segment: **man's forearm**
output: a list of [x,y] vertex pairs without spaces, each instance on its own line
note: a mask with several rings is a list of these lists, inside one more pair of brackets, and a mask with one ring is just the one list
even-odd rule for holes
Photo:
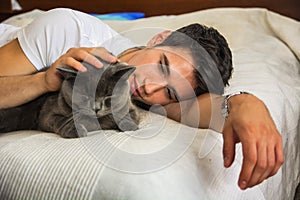
[[221,114],[221,106],[223,99],[223,97],[218,95],[212,94],[208,94],[208,93],[197,97],[197,99],[193,101],[190,105],[186,107],[187,109],[185,113],[183,113],[182,118],[183,123],[194,127],[203,128],[209,128],[219,132],[221,132],[223,128],[224,123],[224,119]]
[[197,97],[197,98],[178,103],[170,104],[165,106],[167,113],[168,117],[176,121],[180,122],[189,126],[200,128],[210,128],[215,130],[221,132],[223,127],[224,121],[223,117],[221,115],[221,104],[224,98],[217,95],[207,93]]
[[41,95],[47,92],[47,87],[45,87],[44,74],[46,72],[42,72],[31,75],[15,76],[0,77],[0,108],[7,108],[17,106],[25,103],[36,98]]

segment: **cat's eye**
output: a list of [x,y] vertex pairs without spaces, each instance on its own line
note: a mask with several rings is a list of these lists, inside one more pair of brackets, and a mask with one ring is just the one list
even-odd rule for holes
[[111,98],[109,97],[107,97],[103,100],[103,104],[106,108],[110,108],[111,106]]

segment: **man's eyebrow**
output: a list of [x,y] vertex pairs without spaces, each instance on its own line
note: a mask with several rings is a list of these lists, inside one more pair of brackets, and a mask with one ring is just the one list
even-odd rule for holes
[[165,65],[168,77],[170,74],[169,61],[166,55],[164,53],[162,59],[163,60],[163,64]]

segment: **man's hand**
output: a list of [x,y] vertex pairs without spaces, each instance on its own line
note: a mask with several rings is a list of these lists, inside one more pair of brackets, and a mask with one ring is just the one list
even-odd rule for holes
[[235,144],[241,141],[243,154],[243,162],[238,184],[241,189],[252,187],[258,184],[277,173],[278,170],[283,163],[284,157],[282,143],[282,139],[264,103],[254,96],[249,94],[242,94],[231,97],[228,102],[230,112],[224,126],[223,133],[224,144],[223,148],[224,164],[225,167],[230,167],[234,160],[235,156]]
[[36,69],[24,53],[17,39],[16,39],[1,47],[0,48],[0,61],[1,59],[0,68],[0,108],[7,108],[17,106],[25,103],[45,93],[52,91],[57,91],[61,86],[62,81],[61,77],[56,69],[57,66],[68,65],[80,71],[84,71],[86,70],[81,63],[81,61],[85,61],[97,67],[102,67],[102,65],[95,56],[97,56],[109,62],[115,63],[118,59],[110,53],[104,48],[73,48],[68,51],[53,63],[53,65],[45,72],[36,73]]
[[84,72],[87,70],[83,65],[81,62],[84,61],[93,65],[96,67],[100,68],[104,65],[96,58],[96,56],[101,58],[109,62],[114,63],[117,61],[117,57],[114,56],[104,48],[103,47],[93,48],[88,48],[83,47],[79,48],[73,48],[69,49],[66,53],[56,60],[50,68],[46,71],[45,76],[45,87],[46,87],[48,91],[54,91],[58,90],[61,86],[62,81],[57,70],[56,71],[56,67],[66,65],[70,66],[79,71]]

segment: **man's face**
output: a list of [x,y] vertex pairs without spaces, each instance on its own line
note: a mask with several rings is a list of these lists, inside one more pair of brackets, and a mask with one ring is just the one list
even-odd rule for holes
[[187,99],[194,96],[194,92],[193,88],[196,86],[193,73],[194,69],[192,59],[188,51],[177,48],[176,49],[168,47],[157,47],[155,48],[149,48],[141,50],[134,55],[128,62],[128,64],[133,65],[137,67],[134,73],[129,78],[132,97],[136,100],[140,101],[149,105],[158,104],[165,105],[183,99]]

